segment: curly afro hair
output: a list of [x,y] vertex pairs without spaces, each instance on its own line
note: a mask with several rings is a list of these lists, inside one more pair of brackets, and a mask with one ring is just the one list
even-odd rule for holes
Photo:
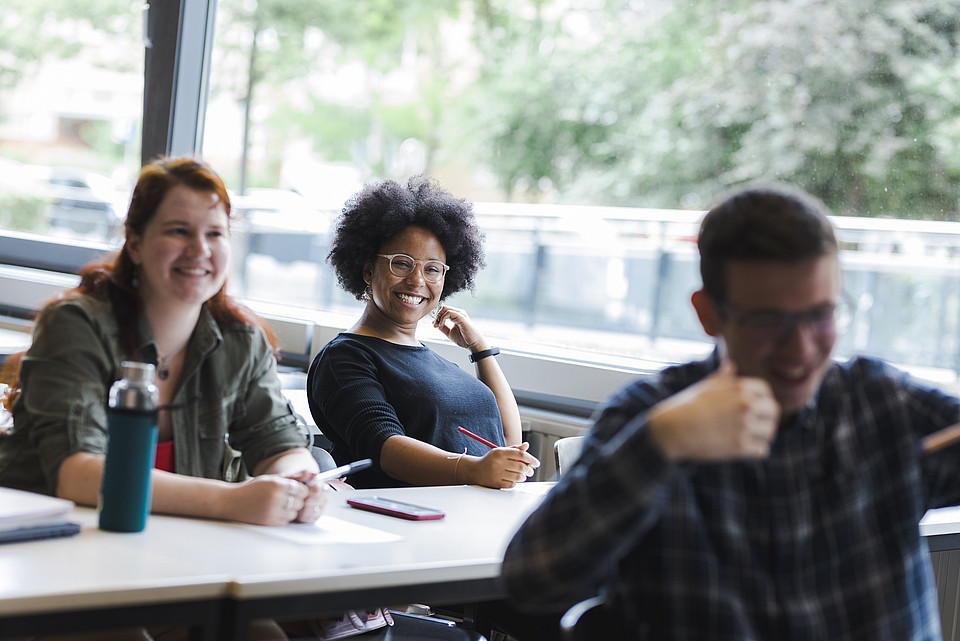
[[334,269],[341,287],[361,301],[366,287],[363,277],[364,264],[375,259],[385,241],[413,224],[426,229],[436,236],[444,249],[449,270],[446,275],[441,299],[464,289],[474,290],[474,276],[485,264],[482,233],[477,226],[472,203],[453,196],[431,178],[419,176],[410,179],[405,187],[392,180],[367,185],[348,199],[336,224],[335,236],[327,259]]

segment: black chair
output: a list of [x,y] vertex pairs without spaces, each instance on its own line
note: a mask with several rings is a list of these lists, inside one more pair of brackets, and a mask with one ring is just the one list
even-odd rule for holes
[[605,607],[605,599],[601,596],[596,596],[577,603],[570,607],[562,616],[560,622],[561,640],[566,641],[618,641],[626,637],[618,619]]
[[[383,641],[426,641],[430,640],[445,641],[488,641],[485,636],[462,625],[457,625],[439,618],[391,610],[395,623],[394,627],[381,629]],[[374,635],[370,635],[374,638],[381,638]]]
[[[380,628],[374,631],[366,632],[345,638],[364,641],[487,641],[486,637],[479,633],[465,628],[453,622],[434,617],[407,613],[401,611],[389,610],[395,625]],[[302,637],[291,633],[289,641],[316,641],[316,637]]]

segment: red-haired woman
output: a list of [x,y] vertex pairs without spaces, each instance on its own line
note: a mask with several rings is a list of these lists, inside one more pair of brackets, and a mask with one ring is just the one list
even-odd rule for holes
[[20,395],[13,406],[14,429],[0,438],[0,485],[57,495],[85,505],[97,505],[107,440],[105,407],[108,390],[125,360],[155,363],[160,402],[157,463],[152,475],[152,510],[156,512],[276,525],[317,520],[325,504],[324,484],[310,482],[318,467],[279,388],[272,335],[254,314],[230,299],[225,284],[230,262],[230,201],[221,178],[202,161],[192,158],[165,158],[145,166],[139,174],[125,223],[125,243],[113,260],[84,267],[80,285],[46,306],[37,319],[32,343],[19,362]]

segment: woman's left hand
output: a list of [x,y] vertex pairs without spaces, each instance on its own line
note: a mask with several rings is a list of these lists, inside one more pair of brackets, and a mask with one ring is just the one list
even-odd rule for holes
[[487,348],[483,336],[473,323],[465,310],[444,305],[440,305],[436,310],[433,325],[458,346],[476,352]]

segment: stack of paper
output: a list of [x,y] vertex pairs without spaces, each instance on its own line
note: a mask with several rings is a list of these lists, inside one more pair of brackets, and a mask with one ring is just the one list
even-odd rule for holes
[[79,532],[79,525],[69,522],[69,516],[75,505],[72,501],[30,492],[8,488],[0,487],[0,543],[70,535]]

